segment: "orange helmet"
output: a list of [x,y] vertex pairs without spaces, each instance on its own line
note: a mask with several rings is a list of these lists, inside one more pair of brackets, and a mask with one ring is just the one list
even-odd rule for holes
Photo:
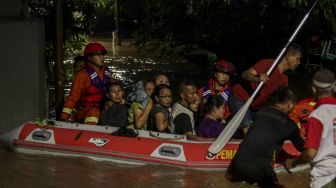
[[84,52],[84,54],[86,57],[95,55],[99,55],[101,54],[105,55],[107,51],[106,51],[105,47],[102,44],[95,42],[91,43],[90,43],[86,45]]

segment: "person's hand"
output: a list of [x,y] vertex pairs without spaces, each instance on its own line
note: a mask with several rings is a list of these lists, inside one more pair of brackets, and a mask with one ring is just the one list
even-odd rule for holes
[[263,82],[261,81],[265,82],[269,80],[269,78],[267,74],[265,73],[264,73],[260,75],[259,78],[259,82]]
[[107,101],[104,106],[104,111],[107,111],[113,104],[113,102],[111,101]]
[[295,168],[296,165],[295,162],[296,159],[294,158],[290,158],[292,159],[288,159],[284,162],[284,166],[286,170],[290,173],[291,173],[290,170],[290,169]]
[[70,115],[66,113],[62,112],[60,116],[60,120],[65,122],[69,122],[70,120]]
[[147,105],[146,103],[146,108],[150,108],[150,110],[153,106],[153,102],[152,98],[148,98]]

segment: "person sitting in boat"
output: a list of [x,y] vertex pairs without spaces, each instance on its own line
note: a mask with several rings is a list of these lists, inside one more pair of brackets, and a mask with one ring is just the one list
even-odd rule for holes
[[190,105],[195,103],[196,101],[197,93],[197,89],[194,83],[190,81],[184,81],[180,84],[179,89],[179,101],[175,103],[172,109],[172,113],[171,122],[169,126],[168,127],[169,132],[175,134],[177,134],[186,135],[187,139],[191,140],[202,141],[211,141],[215,140],[213,138],[209,138],[198,136],[196,135],[195,130],[195,123],[193,113],[190,108]]
[[172,98],[172,92],[170,86],[169,86],[165,84],[160,84],[156,86],[155,87],[153,95],[155,103],[150,113],[149,122],[147,129],[147,130],[159,132],[168,132],[167,129],[170,122],[169,120],[171,113],[171,108],[173,96]]
[[105,99],[103,103],[101,119],[99,124],[103,125],[107,125],[117,127],[123,127],[127,125],[128,125],[128,109],[123,98],[124,96],[124,92],[120,84],[116,82],[113,82],[107,86],[107,91]]
[[239,181],[245,181],[252,184],[257,183],[262,187],[274,187],[279,183],[273,168],[277,157],[282,147],[285,140],[290,139],[297,150],[302,151],[304,146],[304,141],[300,135],[299,127],[290,119],[288,115],[293,109],[297,101],[297,92],[292,88],[287,86],[279,89],[272,95],[270,105],[260,109],[257,113],[255,120],[251,126],[245,138],[241,143],[228,169],[227,179],[234,182]]
[[274,59],[263,59],[259,61],[251,67],[243,72],[241,76],[242,79],[232,86],[233,93],[228,102],[230,110],[233,115],[237,113],[244,104],[250,97],[255,89],[256,89],[260,82],[266,82],[262,88],[256,96],[249,110],[246,112],[241,124],[240,125],[238,131],[240,131],[242,135],[246,135],[249,127],[253,122],[254,112],[260,109],[261,106],[265,104],[270,95],[276,91],[277,89],[288,85],[288,76],[284,73],[288,70],[295,70],[298,65],[300,64],[302,52],[301,48],[299,45],[292,43],[288,48],[285,54],[279,62],[272,73],[268,77],[267,72],[274,62]]
[[85,47],[84,54],[86,62],[85,68],[75,75],[75,76],[70,93],[66,101],[61,114],[60,119],[64,121],[68,121],[74,111],[73,117],[73,121],[81,123],[90,124],[94,125],[97,124],[101,113],[100,108],[101,101],[106,90],[106,84],[112,82],[112,76],[108,68],[104,64],[104,56],[106,53],[106,48],[99,43],[90,43]]
[[166,74],[162,73],[158,73],[156,74],[155,74],[153,78],[155,85],[163,84],[170,85],[170,82]]
[[198,90],[198,93],[201,98],[202,102],[200,108],[202,108],[202,103],[203,105],[205,100],[206,101],[208,97],[215,95],[221,96],[224,100],[224,109],[223,113],[225,119],[229,118],[231,114],[229,108],[227,104],[227,102],[232,92],[231,93],[230,82],[230,77],[234,74],[235,70],[233,64],[227,61],[222,59],[223,60],[218,60],[215,64],[215,69],[213,78],[210,78],[207,84]]
[[150,112],[153,106],[153,101],[151,97],[154,91],[155,83],[151,80],[144,80],[136,83],[134,87],[133,86],[133,90],[127,97],[127,103],[131,105],[128,111],[128,118],[129,124],[128,128],[133,129],[135,129],[146,130],[147,126],[147,122],[149,117]]
[[204,101],[203,109],[206,114],[205,116],[198,127],[197,134],[197,135],[210,138],[217,138],[224,128],[225,126],[221,123],[224,117],[225,105],[225,103],[223,97],[219,95],[211,95],[205,100]]

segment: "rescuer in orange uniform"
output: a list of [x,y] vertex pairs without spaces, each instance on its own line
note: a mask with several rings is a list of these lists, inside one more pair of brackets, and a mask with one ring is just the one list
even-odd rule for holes
[[300,129],[300,133],[303,138],[306,137],[306,131],[308,127],[307,122],[308,118],[311,113],[316,107],[316,101],[312,98],[308,98],[303,100],[302,100],[296,104],[293,110],[289,115],[292,120],[298,125]]
[[106,54],[106,50],[101,44],[97,43],[90,43],[85,47],[84,54],[86,62],[85,67],[79,72],[75,76],[70,93],[66,101],[62,111],[60,119],[64,121],[69,121],[70,117],[72,117],[72,120],[76,122],[95,125],[97,124],[100,116],[100,107],[102,98],[106,90],[106,84],[111,82],[112,78],[111,74],[108,68],[104,66],[104,55]]

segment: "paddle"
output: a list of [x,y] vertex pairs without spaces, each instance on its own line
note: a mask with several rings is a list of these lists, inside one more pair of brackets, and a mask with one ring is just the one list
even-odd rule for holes
[[[234,133],[237,129],[242,120],[250,106],[253,101],[253,100],[262,87],[264,83],[263,81],[259,83],[259,84],[255,90],[252,95],[245,103],[241,108],[234,116],[227,125],[215,141],[210,145],[206,158],[209,159],[213,159],[218,152],[220,152],[231,138]],[[304,17],[290,38],[285,46],[275,60],[272,65],[267,72],[268,77],[269,76],[275,68],[288,47],[297,34],[300,29],[307,19],[310,13],[318,2],[318,0],[316,0],[308,12]]]

